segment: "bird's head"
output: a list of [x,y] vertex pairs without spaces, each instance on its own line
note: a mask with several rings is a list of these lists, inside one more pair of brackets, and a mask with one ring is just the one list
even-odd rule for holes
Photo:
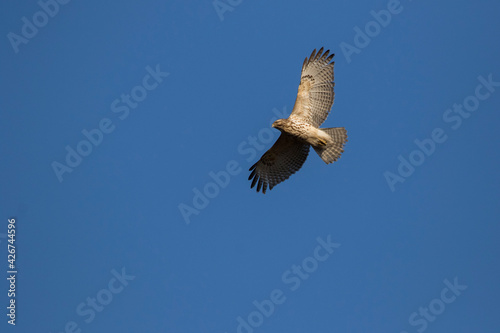
[[274,122],[272,125],[273,128],[276,128],[280,130],[283,129],[286,120],[284,119],[279,119],[275,121]]

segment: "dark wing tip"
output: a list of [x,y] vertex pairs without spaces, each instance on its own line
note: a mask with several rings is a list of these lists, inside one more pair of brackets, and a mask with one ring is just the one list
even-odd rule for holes
[[256,191],[259,192],[261,190],[263,183],[263,182],[262,178],[260,178],[257,185]]
[[[251,187],[252,189],[255,185],[259,177],[256,175],[254,175],[251,185]],[[250,177],[249,180],[251,179]]]
[[323,54],[324,48],[325,47],[321,47],[316,53],[316,49],[314,49],[308,59],[307,57],[306,57],[303,63],[302,69],[303,68],[304,70],[304,68],[307,64],[316,61],[320,60],[319,61],[328,63],[332,60],[335,55],[334,53],[333,53],[329,55],[330,51],[328,48]]
[[316,55],[315,59],[313,60],[317,60],[321,55],[323,53],[324,47],[321,47]]
[[304,68],[307,64],[308,63],[308,59],[307,56],[304,60],[302,68],[304,69]]
[[[268,187],[268,182],[258,175],[257,171],[256,166],[257,163],[251,167],[250,170],[253,170],[248,178],[248,180],[252,180],[250,188],[254,188],[256,185],[256,191],[259,192],[262,190],[262,193],[265,194]],[[269,185],[270,189],[272,189],[272,186],[270,186]]]
[[314,49],[311,54],[309,58],[309,62],[313,60],[316,54],[316,49]]
[[331,50],[326,50],[323,54],[320,59],[320,61],[325,61],[325,60],[328,55],[330,51]]
[[255,175],[256,174],[256,170],[254,169],[251,173],[249,177],[248,176],[248,180],[252,179]]

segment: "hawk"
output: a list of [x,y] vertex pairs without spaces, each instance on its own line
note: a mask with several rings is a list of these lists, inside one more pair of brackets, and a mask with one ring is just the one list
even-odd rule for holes
[[334,54],[329,55],[329,49],[323,54],[323,46],[317,53],[314,49],[309,58],[305,58],[302,67],[301,79],[295,104],[289,118],[276,120],[271,126],[281,131],[280,137],[268,151],[264,153],[260,160],[249,169],[251,173],[248,179],[252,180],[251,189],[257,184],[257,193],[261,190],[265,194],[267,189],[271,190],[275,186],[287,179],[302,167],[308,155],[311,145],[325,163],[329,164],[337,160],[343,152],[343,147],[347,140],[347,131],[344,127],[330,128],[318,128],[328,116],[334,100],[334,64],[332,60]]

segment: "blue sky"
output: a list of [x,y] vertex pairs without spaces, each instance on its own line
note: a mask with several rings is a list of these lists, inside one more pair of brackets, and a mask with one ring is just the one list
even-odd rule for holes
[[[16,219],[16,328],[7,322],[9,281],[0,282],[1,332],[299,332],[496,332],[499,326],[499,256],[500,178],[499,174],[500,46],[499,2],[493,1],[309,1],[126,1],[116,5],[95,1],[4,1],[0,13],[3,42],[0,48],[1,86],[0,115],[1,179],[0,268],[7,277],[7,219]],[[313,151],[300,171],[265,195],[250,189],[247,170],[279,136],[269,125],[273,118],[288,116],[295,100],[303,59],[322,45],[335,53],[335,104],[323,127],[347,127],[349,141],[340,160],[327,166]]]

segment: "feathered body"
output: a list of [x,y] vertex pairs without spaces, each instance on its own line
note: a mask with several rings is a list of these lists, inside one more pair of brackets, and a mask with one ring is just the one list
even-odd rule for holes
[[325,163],[329,164],[337,160],[343,152],[343,147],[347,140],[347,133],[344,127],[334,128],[318,128],[328,116],[334,100],[334,77],[333,70],[334,62],[330,62],[335,54],[328,56],[329,51],[324,52],[322,47],[317,54],[315,49],[309,58],[305,59],[302,68],[302,73],[296,101],[291,114],[288,119],[278,119],[271,126],[281,131],[281,135],[272,147],[250,169],[251,173],[248,180],[252,180],[251,188],[257,185],[257,191],[266,192],[267,188],[271,189],[278,184],[300,169],[308,156],[311,145]]

